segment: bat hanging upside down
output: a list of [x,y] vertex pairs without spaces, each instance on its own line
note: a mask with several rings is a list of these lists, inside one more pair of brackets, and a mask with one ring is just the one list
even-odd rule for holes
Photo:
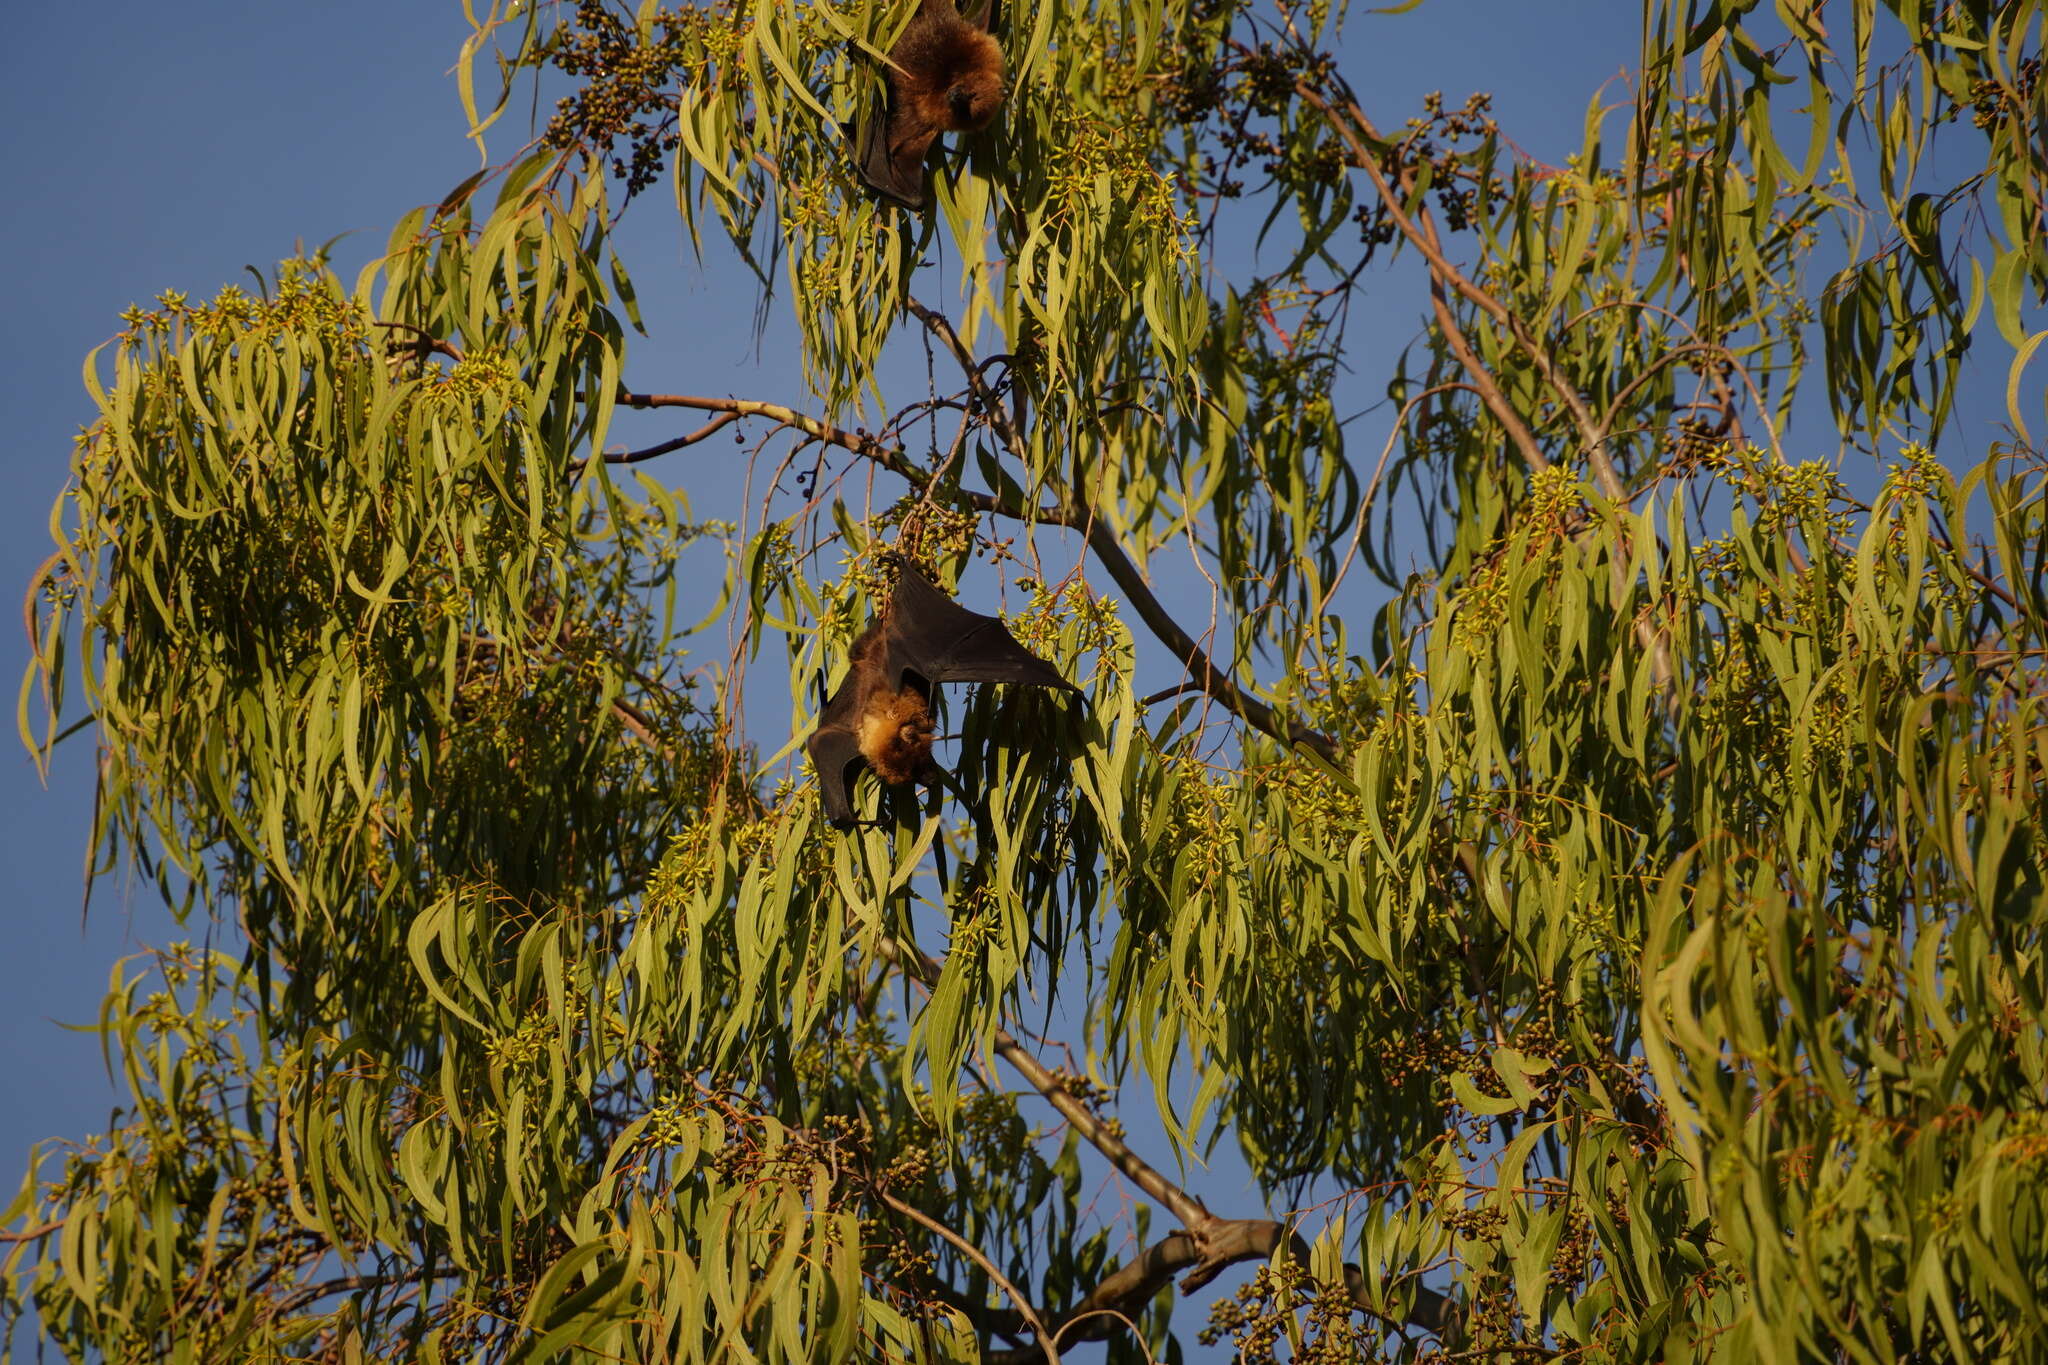
[[952,0],[923,0],[916,15],[890,51],[887,74],[889,97],[884,112],[870,115],[859,130],[856,167],[861,179],[884,198],[915,212],[924,208],[923,166],[929,147],[941,131],[980,131],[992,121],[1004,98],[1004,62],[1001,50],[984,21],[996,0],[986,0],[970,19],[962,16]]
[[1079,691],[1013,637],[999,618],[967,611],[938,589],[909,561],[891,555],[901,573],[888,605],[851,647],[849,672],[823,708],[820,725],[806,743],[819,777],[823,810],[834,828],[847,829],[855,824],[850,794],[863,762],[885,783],[893,785],[942,779],[946,772],[930,758],[935,730],[930,708],[933,690],[940,683],[957,681],[1014,683]]

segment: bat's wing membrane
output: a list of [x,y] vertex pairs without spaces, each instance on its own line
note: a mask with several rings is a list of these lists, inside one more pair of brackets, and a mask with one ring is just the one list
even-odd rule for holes
[[851,792],[861,764],[865,763],[855,733],[849,728],[826,726],[813,733],[806,745],[819,778],[821,803],[828,821],[836,828],[845,828],[854,824],[855,818],[851,803]]
[[937,133],[933,130],[918,131],[911,126],[917,121],[896,104],[892,96],[885,107],[871,110],[856,130],[856,170],[861,180],[883,198],[915,212],[924,208],[923,164],[928,150]]
[[1076,690],[1047,662],[1018,642],[997,617],[969,611],[939,590],[905,561],[890,605],[892,674],[900,679],[902,670],[914,671],[931,685],[952,681],[1014,683]]
[[1012,683],[1077,690],[1048,663],[1018,642],[997,617],[982,617],[979,624],[957,637],[946,655],[932,662],[933,682],[977,682]]

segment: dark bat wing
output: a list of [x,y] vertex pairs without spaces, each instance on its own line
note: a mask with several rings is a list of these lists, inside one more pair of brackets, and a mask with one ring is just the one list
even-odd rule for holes
[[907,561],[898,560],[901,573],[887,612],[884,661],[891,681],[899,684],[905,672],[913,673],[932,686],[951,681],[1014,683],[1077,690],[1047,662],[1019,643],[998,618],[968,610],[943,593]]
[[939,130],[923,123],[914,111],[892,94],[883,108],[872,110],[854,132],[856,150],[855,169],[862,182],[884,199],[912,211],[921,211],[925,205],[923,168],[926,155]]
[[957,12],[963,20],[993,34],[999,35],[1000,9],[998,0],[969,0],[964,4],[959,6]]
[[849,828],[855,821],[851,800],[853,785],[864,762],[856,733],[849,726],[823,724],[805,743],[819,778],[821,803],[828,821],[836,828]]
[[[834,828],[847,829],[856,823],[851,797],[860,769],[870,763],[859,748],[862,725],[873,702],[892,703],[905,688],[914,689],[927,705],[937,684],[952,681],[1012,683],[1077,690],[1046,661],[1025,648],[996,617],[964,609],[901,556],[889,555],[901,572],[886,611],[853,643],[848,669],[836,691],[824,702],[818,725],[805,744],[818,775],[822,810]],[[937,780],[945,774],[926,754],[918,780]]]
[[[952,0],[921,0],[917,11],[891,48],[886,68],[887,98],[846,132],[854,145],[856,175],[883,199],[917,213],[927,206],[923,168],[930,149],[944,127],[978,130],[986,125],[1001,102],[1002,57],[988,37],[994,31],[1000,0],[971,0],[964,11]],[[963,80],[969,90],[970,114],[948,101],[960,99]]]
[[851,800],[854,784],[867,761],[859,748],[860,719],[876,686],[884,684],[873,658],[879,639],[879,627],[872,622],[850,650],[849,665],[835,692],[823,703],[817,727],[805,744],[819,778],[822,808],[834,828],[849,828],[855,820]]

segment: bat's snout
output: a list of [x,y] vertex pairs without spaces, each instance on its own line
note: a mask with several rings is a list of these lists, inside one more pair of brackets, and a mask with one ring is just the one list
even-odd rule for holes
[[956,82],[947,90],[947,102],[952,128],[958,131],[977,131],[984,128],[993,120],[1003,101],[1003,90],[1000,78],[978,71],[969,78]]

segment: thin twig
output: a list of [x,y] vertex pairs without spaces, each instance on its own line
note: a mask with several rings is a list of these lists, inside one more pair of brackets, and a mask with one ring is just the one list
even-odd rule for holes
[[1203,690],[1201,684],[1193,680],[1186,680],[1173,686],[1148,695],[1139,701],[1138,705],[1141,709],[1148,708],[1159,703],[1190,692],[1199,692]]
[[1326,615],[1359,550],[1370,509],[1389,461],[1413,409],[1428,398],[1450,391],[1466,391],[1484,398],[1484,393],[1475,386],[1454,382],[1448,382],[1429,387],[1408,400],[1397,415],[1372,476],[1361,499],[1353,531],[1345,555],[1316,608],[1315,616]]
[[63,1229],[65,1224],[61,1221],[47,1223],[41,1226],[16,1232],[8,1232],[0,1233],[0,1242],[19,1243],[36,1240]]
[[[852,432],[780,404],[739,399],[675,394],[641,394],[622,390],[617,401],[633,408],[658,408],[673,407],[767,419],[827,444],[845,449],[886,468],[922,488],[928,476],[900,446],[892,446],[865,432]],[[958,496],[975,510],[1022,517],[1022,510],[1012,510],[990,495],[963,489]],[[1054,519],[1050,511],[1041,519]]]

